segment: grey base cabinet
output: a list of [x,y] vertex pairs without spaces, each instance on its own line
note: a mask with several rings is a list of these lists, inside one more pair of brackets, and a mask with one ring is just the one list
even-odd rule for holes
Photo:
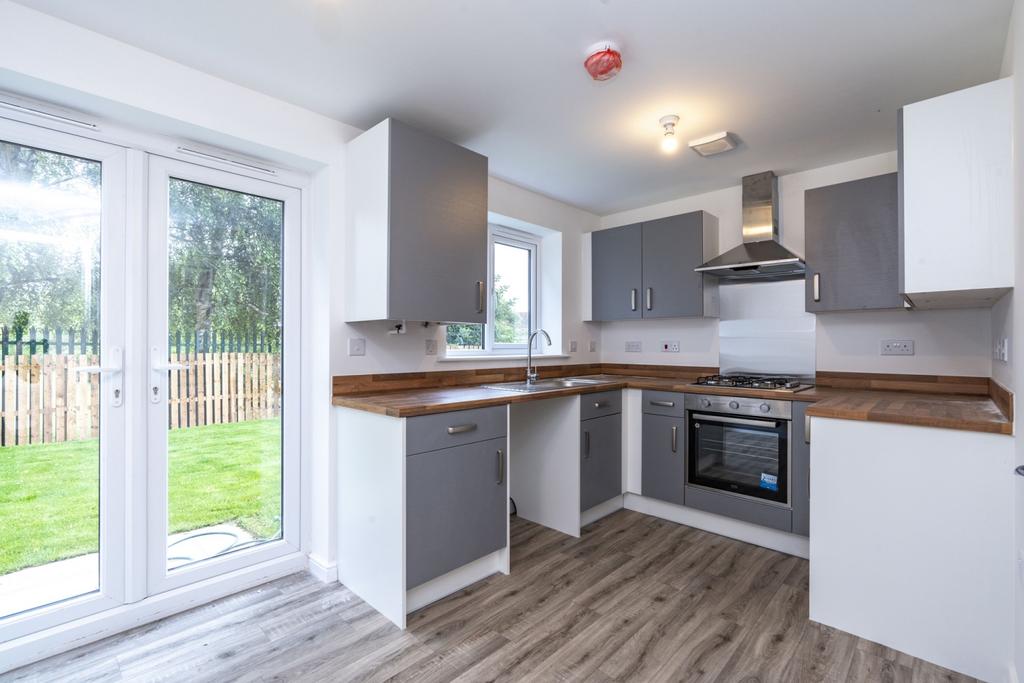
[[[685,418],[681,415],[664,415],[645,413],[642,418],[642,432],[641,495],[677,504],[684,505],[684,492],[686,461],[686,445]],[[678,395],[678,406],[683,406],[682,395]],[[645,395],[645,408],[648,402]]]
[[809,507],[810,485],[809,475],[810,461],[810,437],[806,411],[809,404],[795,401],[792,405],[791,452],[791,477],[792,533],[809,536]]
[[580,510],[585,511],[622,493],[621,429],[621,413],[581,421],[580,497]]
[[411,455],[406,458],[407,511],[406,516],[406,588],[412,588],[506,546],[507,526],[506,439],[502,437],[479,442]]

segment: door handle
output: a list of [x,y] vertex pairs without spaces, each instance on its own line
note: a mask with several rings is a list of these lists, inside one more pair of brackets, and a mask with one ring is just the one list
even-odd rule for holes
[[584,435],[584,458],[589,460],[590,454],[590,432],[585,430]]
[[485,306],[485,302],[484,281],[477,281],[476,284],[477,288],[478,302],[477,313],[484,313]]
[[609,403],[603,401],[593,402],[593,407],[596,409],[602,408],[607,406],[608,404]]
[[678,426],[674,425],[671,429],[671,449],[673,453],[677,453],[678,439]]
[[811,441],[811,418],[809,415],[805,415],[804,422],[805,420],[804,430],[805,428],[805,443],[810,445]]
[[631,310],[636,312],[637,308],[637,289],[633,288],[635,289],[631,289],[631,300],[630,298],[631,304]]
[[653,288],[649,287],[646,290],[646,308],[648,311],[652,310]]
[[813,302],[820,302],[820,273],[815,273],[812,280],[813,292]]
[[123,402],[123,351],[121,347],[112,347],[107,354],[111,361],[111,366],[96,365],[82,366],[75,368],[77,374],[111,375],[109,382],[111,389],[111,402],[114,407],[120,407]]
[[450,435],[454,435],[458,434],[465,433],[475,430],[478,426],[474,423],[467,424],[450,426],[447,429],[447,433]]
[[496,484],[500,485],[504,483],[505,464],[504,459],[504,453],[503,449],[497,449],[498,477]]
[[652,400],[648,402],[653,406],[666,407],[674,407],[675,403],[674,401]]
[[[158,347],[151,347],[151,372],[160,374],[161,376],[168,371],[185,370],[188,367],[182,364],[169,362],[165,360]],[[160,385],[154,382],[151,386],[150,401],[154,404],[160,403]]]

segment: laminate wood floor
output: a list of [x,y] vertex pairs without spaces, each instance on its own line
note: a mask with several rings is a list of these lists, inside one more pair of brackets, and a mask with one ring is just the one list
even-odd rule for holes
[[420,681],[899,681],[966,681],[972,679],[808,620],[808,563],[804,560],[629,511],[620,511],[586,528],[579,540],[515,518],[512,526],[513,574],[493,576],[410,616],[408,631],[400,631],[340,584],[325,585],[304,574],[287,577],[1,676],[4,681]]

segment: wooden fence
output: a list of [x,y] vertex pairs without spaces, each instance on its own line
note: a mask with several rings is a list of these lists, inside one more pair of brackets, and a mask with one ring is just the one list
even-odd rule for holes
[[[99,356],[94,353],[74,353],[75,348],[66,349],[71,353],[53,353],[56,344],[43,351],[42,343],[25,341],[9,348],[0,340],[0,447],[41,443],[55,443],[98,437],[100,376],[76,371],[80,367],[99,364]],[[254,336],[243,343],[224,336],[220,344],[203,343],[201,339],[172,339],[170,361],[186,367],[169,373],[168,428],[173,429],[278,417],[281,413],[281,358],[279,352]]]

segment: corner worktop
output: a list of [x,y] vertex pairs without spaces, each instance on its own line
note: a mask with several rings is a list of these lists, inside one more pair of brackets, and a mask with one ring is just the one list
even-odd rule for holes
[[[598,364],[578,367],[579,373],[544,374],[548,377],[573,376],[602,380],[597,384],[526,393],[483,387],[506,379],[482,379],[480,384],[353,392],[338,395],[336,377],[336,394],[332,400],[333,405],[361,410],[394,417],[408,417],[627,388],[690,393],[743,396],[798,401],[812,404],[807,411],[809,416],[911,425],[1003,434],[1012,434],[1012,403],[1007,392],[996,384],[995,390],[984,393],[980,382],[959,382],[957,378],[942,378],[941,383],[919,376],[894,376],[888,381],[867,380],[853,373],[821,373],[819,385],[799,392],[782,392],[692,385],[697,375],[708,373],[709,368],[694,368],[692,372],[676,372],[677,377],[665,377],[594,372],[603,368]],[[418,373],[422,378],[435,373]],[[413,377],[408,374],[394,377]]]

